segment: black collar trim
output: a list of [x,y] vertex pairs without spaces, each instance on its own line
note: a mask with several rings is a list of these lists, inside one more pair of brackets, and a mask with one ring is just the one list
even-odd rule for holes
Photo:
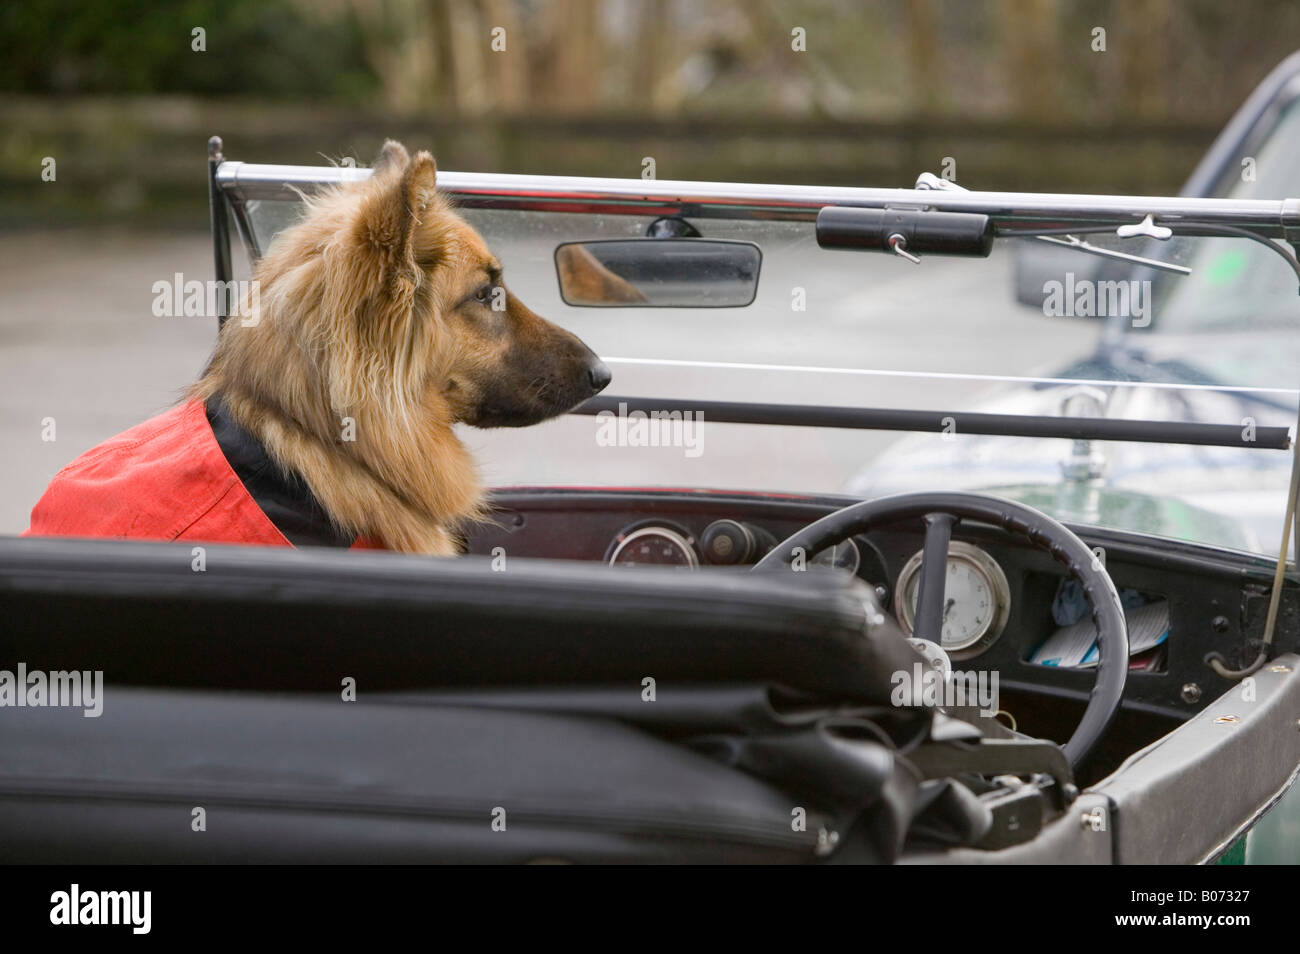
[[262,444],[249,432],[236,423],[219,397],[213,397],[205,403],[206,416],[222,453],[255,502],[281,533],[295,546],[313,546],[350,547],[354,542],[354,538],[341,533],[300,476],[283,472],[270,458]]

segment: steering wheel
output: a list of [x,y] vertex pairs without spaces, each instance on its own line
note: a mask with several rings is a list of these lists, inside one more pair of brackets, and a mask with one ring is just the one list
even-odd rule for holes
[[925,492],[890,496],[849,505],[809,525],[776,546],[753,569],[757,572],[791,564],[798,554],[811,555],[880,524],[912,519],[924,521],[925,535],[913,635],[939,643],[945,597],[946,564],[952,529],[962,518],[1003,528],[1050,554],[1081,587],[1091,609],[1098,636],[1099,659],[1095,679],[1082,719],[1063,749],[1073,768],[1085,757],[1106,730],[1120,706],[1128,670],[1129,644],[1124,613],[1114,584],[1089,547],[1074,533],[1036,508],[991,496],[957,492]]

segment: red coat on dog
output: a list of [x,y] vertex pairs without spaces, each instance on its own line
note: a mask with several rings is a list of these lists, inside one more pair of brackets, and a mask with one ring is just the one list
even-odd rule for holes
[[[152,540],[287,546],[309,543],[374,547],[366,541],[351,541],[332,528],[305,486],[276,470],[260,446],[218,410],[210,411],[200,401],[190,401],[129,429],[90,450],[59,471],[33,509],[27,535],[128,538]],[[250,491],[252,485],[267,508],[280,519],[275,522]],[[293,527],[288,537],[280,527]],[[226,439],[219,442],[214,426]]]

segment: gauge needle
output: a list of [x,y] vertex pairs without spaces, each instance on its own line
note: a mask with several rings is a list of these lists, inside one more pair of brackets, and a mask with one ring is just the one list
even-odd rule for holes
[[942,619],[946,622],[949,612],[954,604],[955,602],[955,598],[948,598],[943,611]]

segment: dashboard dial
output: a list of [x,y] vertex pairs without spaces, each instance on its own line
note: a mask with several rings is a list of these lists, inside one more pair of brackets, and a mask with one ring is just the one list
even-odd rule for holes
[[[960,541],[952,541],[949,548],[945,579],[945,600],[940,638],[941,647],[953,654],[975,655],[993,643],[1005,627],[1010,610],[1010,592],[1005,574],[993,558],[980,548]],[[908,635],[912,635],[919,584],[922,552],[918,550],[900,572],[895,591],[895,612],[901,626]]]
[[646,526],[623,535],[616,541],[608,561],[611,566],[646,565],[662,565],[694,568],[698,566],[698,559],[690,540],[677,531],[663,526]]

